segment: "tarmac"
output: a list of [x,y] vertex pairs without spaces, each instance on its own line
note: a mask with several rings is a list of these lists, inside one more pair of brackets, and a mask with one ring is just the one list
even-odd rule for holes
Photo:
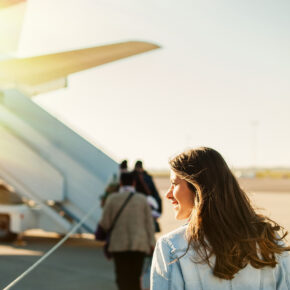
[[[92,235],[86,235],[82,237],[75,235],[67,241],[57,250],[36,268],[11,289],[26,290],[84,290],[96,289],[103,290],[116,290],[113,263],[105,258],[99,244],[95,242]],[[0,289],[4,288],[34,263],[46,252],[54,246],[61,238],[57,234],[44,232],[35,230],[26,232],[23,238],[25,244],[21,245],[5,243],[0,244]],[[244,180],[239,181],[247,192],[260,212],[264,212],[272,218],[283,225],[290,232],[290,179],[282,181],[276,180]],[[176,228],[184,223],[184,221],[175,221],[174,214],[169,202],[164,201],[164,213],[160,220],[162,231],[157,237]],[[170,184],[167,178],[157,178],[156,183],[162,195]]]
[[[55,252],[45,260],[35,269],[15,285],[12,289],[27,290],[52,290],[74,290],[85,289],[115,290],[113,263],[104,258],[101,248],[97,245],[93,239],[73,237],[71,238]],[[6,244],[0,247],[1,251],[0,268],[0,288],[2,289],[22,273],[40,258],[42,254],[46,252],[56,244],[60,239],[59,237],[37,231],[32,234],[39,234],[35,236],[31,234],[24,237],[26,245],[22,246],[18,246]]]

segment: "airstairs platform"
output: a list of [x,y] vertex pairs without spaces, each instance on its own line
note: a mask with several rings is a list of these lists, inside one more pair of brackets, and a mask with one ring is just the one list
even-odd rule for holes
[[[33,200],[40,205],[44,212],[52,218],[55,223],[59,223],[65,233],[71,226],[71,221],[60,216],[49,204],[59,203],[67,215],[71,215],[71,219],[77,222],[89,211],[92,206],[98,202],[112,176],[118,172],[118,164],[106,154],[45,110],[23,94],[16,90],[8,90],[1,93],[0,102],[0,176],[16,189],[16,192],[22,196]],[[81,232],[94,232],[96,224],[101,214],[101,208],[98,208],[83,225]],[[43,224],[38,226],[52,231],[53,225],[45,224],[45,219],[42,219]]]

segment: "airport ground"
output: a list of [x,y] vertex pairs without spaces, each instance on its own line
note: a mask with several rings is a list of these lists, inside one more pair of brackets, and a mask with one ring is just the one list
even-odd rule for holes
[[[113,263],[105,259],[101,249],[90,234],[84,237],[75,236],[66,241],[62,246],[15,286],[11,289],[20,290],[80,290],[89,290],[93,289],[106,290],[116,290],[114,279]],[[0,244],[0,289],[2,289],[22,273],[61,239],[54,233],[46,233],[39,231],[29,231],[24,236],[25,245],[20,245],[5,243]],[[283,225],[290,232],[290,179],[240,179],[240,183],[244,189],[248,192],[250,197],[259,211],[264,213]],[[164,213],[160,220],[163,234],[172,230],[184,222],[174,220],[173,212],[169,203],[164,200]],[[161,194],[164,193],[169,185],[168,178],[157,178],[156,182]]]

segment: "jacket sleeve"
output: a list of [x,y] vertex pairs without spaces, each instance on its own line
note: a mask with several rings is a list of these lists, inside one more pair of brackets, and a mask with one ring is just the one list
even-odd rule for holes
[[110,195],[107,200],[103,209],[103,211],[101,219],[99,222],[99,226],[100,224],[106,231],[109,230],[110,227],[112,222],[112,209],[113,205],[111,201],[112,201],[112,197]]
[[170,252],[171,250],[168,244],[161,238],[157,242],[153,256],[151,270],[151,285],[150,289],[153,290],[168,290],[172,289],[171,285],[172,283],[171,278],[172,280],[171,273],[173,264],[170,264],[171,260],[171,256]]

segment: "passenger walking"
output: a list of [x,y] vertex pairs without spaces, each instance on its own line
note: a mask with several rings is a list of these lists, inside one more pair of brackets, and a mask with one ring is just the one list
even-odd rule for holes
[[288,252],[290,249],[283,241],[286,235],[279,225],[265,216],[256,213],[244,191],[240,187],[236,179],[220,154],[211,148],[202,147],[184,152],[171,159],[170,163],[171,171],[171,185],[165,196],[171,201],[175,214],[176,219],[186,219],[188,223],[158,240],[154,253],[151,274],[151,290],[196,289],[212,289],[216,290],[233,289],[265,289],[278,289],[283,290],[290,289],[290,257]]
[[[161,216],[162,210],[162,202],[159,194],[153,180],[152,176],[148,174],[146,170],[144,170],[142,161],[136,161],[133,173],[134,173],[137,191],[141,192],[147,196],[147,201],[151,208],[151,213],[153,217],[154,221],[154,226],[155,232],[161,232],[160,226],[157,219]],[[143,289],[149,289],[150,285],[150,275],[152,259],[152,254],[146,256],[144,261],[142,281],[142,285]]]
[[122,206],[124,206],[122,211],[119,216],[111,233],[108,251],[112,253],[115,266],[116,280],[119,290],[136,290],[141,289],[141,281],[140,281],[145,254],[151,254],[155,245],[154,230],[154,226],[150,208],[148,204],[145,196],[135,191],[134,182],[134,174],[126,172],[120,174],[120,186],[119,193],[110,195],[107,200],[104,208],[102,217],[99,224],[102,228],[108,231],[111,227],[114,220]]
[[162,210],[162,201],[159,194],[152,177],[146,170],[144,170],[142,161],[138,160],[135,164],[134,172],[136,183],[136,190],[143,193],[147,195],[148,202],[150,205],[152,209],[152,214],[154,218],[155,230],[155,232],[160,232],[160,227],[157,219],[161,216]]
[[144,172],[142,163],[139,159],[135,164],[135,166],[133,172],[135,177],[136,189],[139,192],[144,194],[148,196],[152,195],[151,189],[150,189],[148,185],[145,181],[144,176]]
[[143,162],[139,160],[135,163],[135,170],[136,170],[142,173],[143,178],[150,191],[151,195],[155,198],[158,203],[159,207],[159,210],[158,210],[161,215],[162,211],[162,202],[158,191],[155,185],[153,178],[143,167]]

